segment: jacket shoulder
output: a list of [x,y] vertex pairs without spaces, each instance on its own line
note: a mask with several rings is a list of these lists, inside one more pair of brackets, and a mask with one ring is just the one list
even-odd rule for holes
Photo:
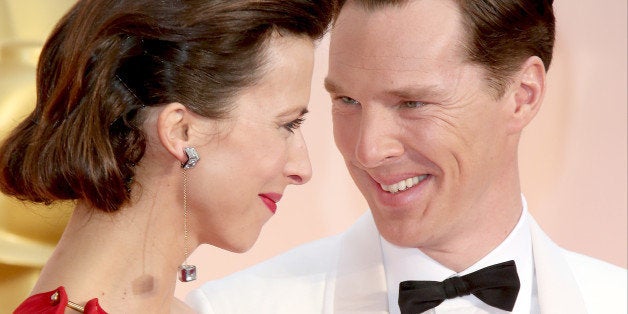
[[570,251],[563,250],[563,254],[572,271],[590,313],[627,313],[627,308],[628,278],[626,269],[614,265],[594,258]]
[[340,243],[340,236],[333,236],[301,245],[291,250],[251,267],[220,279],[207,282],[197,289],[193,290],[186,298],[187,303],[200,313],[321,313],[324,298],[327,276],[335,267],[338,255]]

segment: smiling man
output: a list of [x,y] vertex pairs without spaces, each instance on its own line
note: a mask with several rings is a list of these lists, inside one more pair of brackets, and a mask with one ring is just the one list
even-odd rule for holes
[[188,300],[204,313],[422,313],[626,313],[626,270],[562,249],[552,242],[530,215],[520,187],[517,156],[520,134],[540,109],[546,86],[546,72],[551,62],[555,28],[551,0],[413,0],[350,0],[341,4],[332,32],[328,76],[324,83],[331,96],[335,142],[353,179],[370,206],[370,211],[344,234],[309,244],[221,281],[209,283],[191,294]]

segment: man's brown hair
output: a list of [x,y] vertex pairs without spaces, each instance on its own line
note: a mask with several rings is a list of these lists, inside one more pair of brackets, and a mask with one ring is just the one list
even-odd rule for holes
[[[547,71],[551,62],[555,38],[555,18],[552,5],[554,0],[454,0],[458,5],[462,16],[463,28],[466,32],[467,40],[464,47],[469,61],[482,65],[488,71],[487,80],[488,84],[495,92],[498,98],[503,95],[511,77],[528,57],[537,56],[542,60]],[[368,10],[374,10],[387,6],[399,6],[414,0],[348,0],[359,5]],[[340,0],[336,9],[336,17],[347,0]]]

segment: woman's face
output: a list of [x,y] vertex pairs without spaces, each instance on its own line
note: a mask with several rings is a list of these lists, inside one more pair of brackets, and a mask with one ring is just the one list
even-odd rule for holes
[[194,169],[188,170],[188,187],[187,196],[190,213],[190,228],[197,232],[199,243],[208,243],[235,252],[244,252],[254,244],[262,227],[275,213],[279,200],[288,184],[304,184],[311,178],[311,167],[306,146],[299,127],[309,102],[314,53],[314,47],[310,38],[291,36],[274,36],[270,41],[267,53],[268,61],[259,83],[245,89],[236,97],[235,106],[230,118],[220,128],[218,135],[209,135],[207,144],[196,147],[201,159]]

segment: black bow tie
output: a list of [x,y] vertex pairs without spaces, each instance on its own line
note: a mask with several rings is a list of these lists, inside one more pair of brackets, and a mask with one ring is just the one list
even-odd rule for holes
[[460,277],[456,276],[447,279],[441,282],[433,281],[405,281],[400,283],[398,303],[402,314],[418,314],[437,306],[445,300],[472,294],[487,304],[506,311],[512,311],[520,288],[520,282],[517,273],[515,261],[509,261],[487,267]]

